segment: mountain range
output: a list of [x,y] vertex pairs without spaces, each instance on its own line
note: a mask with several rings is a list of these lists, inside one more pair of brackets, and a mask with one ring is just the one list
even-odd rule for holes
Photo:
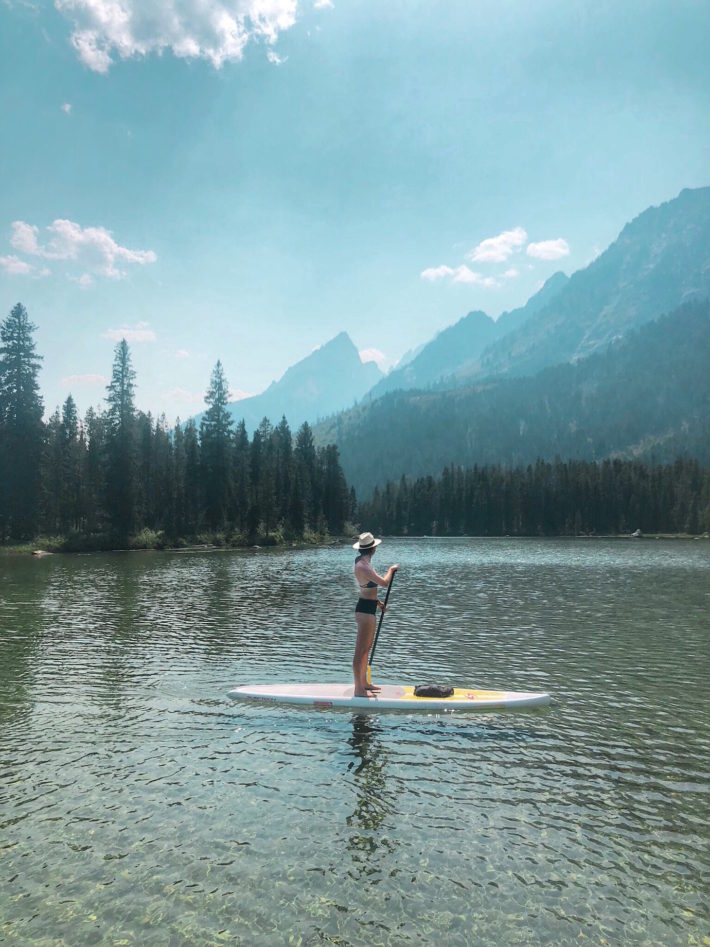
[[[384,376],[374,361],[362,362],[357,349],[346,332],[342,332],[334,338],[288,369],[280,379],[274,382],[261,394],[230,403],[229,412],[236,423],[243,419],[248,432],[252,434],[265,416],[276,425],[285,414],[293,431],[305,421],[312,424],[356,403]],[[195,422],[199,426],[202,414],[195,416]]]
[[464,375],[477,364],[476,360],[497,340],[521,326],[559,294],[568,281],[568,277],[562,272],[558,272],[548,279],[542,288],[521,308],[501,314],[496,321],[481,310],[471,312],[452,326],[443,330],[430,342],[421,348],[414,357],[401,367],[397,366],[368,392],[367,398],[372,401],[389,391],[428,387],[446,378],[453,380],[456,375]]
[[497,378],[453,389],[396,391],[340,415],[315,428],[318,441],[337,444],[345,476],[360,497],[389,480],[440,474],[444,466],[525,465],[539,458],[597,460],[609,457],[642,458],[659,462],[671,461],[682,452],[710,462],[710,301],[687,304],[609,344],[608,348],[574,363],[564,363],[545,369],[533,377]]
[[494,318],[475,310],[408,355],[385,377],[374,363],[363,364],[352,342],[344,332],[291,368],[262,394],[230,405],[230,412],[253,430],[265,415],[275,423],[285,414],[292,428],[321,419],[314,429],[318,443],[337,443],[346,476],[360,494],[389,479],[439,473],[445,464],[526,463],[541,457],[600,459],[607,456],[646,456],[665,460],[683,451],[707,458],[710,449],[708,392],[710,267],[710,187],[682,191],[676,199],[646,210],[625,226],[616,240],[585,268],[570,276],[556,272],[524,306]]

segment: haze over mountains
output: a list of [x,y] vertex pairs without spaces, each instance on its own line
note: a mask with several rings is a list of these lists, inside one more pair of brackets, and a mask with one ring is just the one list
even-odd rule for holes
[[547,366],[584,357],[605,347],[610,341],[688,300],[710,297],[710,187],[685,191],[675,199],[648,209],[624,227],[616,241],[584,270],[578,271],[552,300],[511,334],[493,344],[466,375],[470,378],[503,373],[516,375],[531,374]]
[[535,462],[538,458],[600,460],[607,457],[640,458],[655,462],[670,462],[682,453],[710,462],[710,302],[706,300],[686,305],[611,343],[608,348],[574,364],[565,363],[545,369],[533,377],[493,378],[484,383],[451,389],[397,391],[327,421],[316,429],[319,441],[338,444],[343,471],[359,496],[366,496],[373,487],[408,476],[439,475],[444,466],[502,464],[511,467]]
[[[229,410],[235,422],[244,419],[247,430],[251,435],[265,416],[275,424],[285,415],[294,431],[304,421],[311,423],[353,405],[384,376],[374,361],[362,362],[357,349],[346,332],[340,334],[288,369],[280,379],[274,382],[261,394],[230,403]],[[194,419],[199,426],[201,414]]]
[[495,321],[483,311],[473,311],[452,326],[442,331],[402,367],[396,367],[367,394],[369,399],[374,399],[390,391],[428,386],[449,376],[472,370],[481,354],[496,340],[522,325],[559,293],[569,280],[563,272],[558,272],[548,279],[544,285],[523,307],[503,314]]
[[[587,267],[569,277],[557,272],[524,306],[494,319],[475,310],[442,332],[384,377],[374,363],[363,364],[345,332],[296,365],[261,395],[231,405],[234,418],[244,417],[252,430],[265,415],[275,423],[284,413],[293,429],[303,421],[330,417],[314,428],[318,441],[338,444],[346,476],[359,493],[387,479],[437,473],[448,463],[521,463],[554,456],[599,459],[610,454],[668,459],[679,451],[708,455],[710,443],[700,414],[710,414],[706,367],[710,359],[709,310],[704,301],[710,298],[710,187],[682,191],[677,198],[645,211],[624,227],[616,241]],[[664,315],[658,325],[635,331]]]

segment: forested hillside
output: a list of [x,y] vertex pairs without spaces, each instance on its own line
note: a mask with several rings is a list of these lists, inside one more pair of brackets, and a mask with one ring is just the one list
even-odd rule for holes
[[605,351],[580,362],[552,367],[531,378],[495,380],[454,390],[396,392],[361,406],[315,428],[318,441],[337,443],[346,477],[361,496],[367,496],[374,486],[406,476],[438,475],[444,465],[524,465],[540,459],[602,459],[608,457],[642,458],[656,462],[672,460],[681,452],[705,461],[710,459],[710,302],[686,305],[607,347]]

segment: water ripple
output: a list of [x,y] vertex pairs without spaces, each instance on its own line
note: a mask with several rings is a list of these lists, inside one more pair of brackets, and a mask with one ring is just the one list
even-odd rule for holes
[[448,943],[701,943],[709,928],[708,752],[710,745],[707,544],[493,540],[385,542],[377,557],[402,563],[378,647],[375,675],[384,681],[440,681],[515,689],[548,689],[555,699],[547,711],[522,714],[395,716],[229,704],[224,693],[239,681],[347,679],[354,640],[352,565],[350,550],[107,555],[3,560],[0,583],[0,937],[24,943],[273,943],[416,944],[433,937]]

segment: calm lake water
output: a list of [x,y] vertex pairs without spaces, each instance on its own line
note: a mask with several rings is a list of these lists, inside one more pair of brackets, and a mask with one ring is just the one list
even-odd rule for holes
[[0,940],[22,944],[498,944],[709,944],[710,542],[642,541],[397,540],[384,542],[374,563],[401,562],[378,648],[374,679],[550,691],[554,702],[544,710],[480,715],[389,715],[231,704],[224,694],[238,682],[349,679],[354,637],[353,552],[347,547],[303,551],[145,553],[0,559]]

